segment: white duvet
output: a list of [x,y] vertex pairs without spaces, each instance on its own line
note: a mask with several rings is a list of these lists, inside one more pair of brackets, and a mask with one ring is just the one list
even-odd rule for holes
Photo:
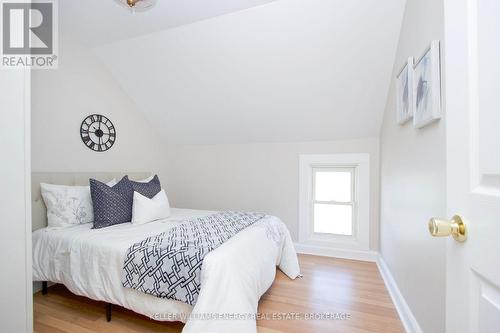
[[201,289],[197,303],[194,307],[178,301],[160,298],[121,286],[123,261],[126,251],[131,245],[148,237],[165,231],[182,221],[191,217],[209,215],[215,212],[183,209],[172,209],[172,215],[167,219],[142,225],[122,224],[100,229],[91,229],[91,223],[61,229],[45,228],[33,232],[33,281],[49,281],[63,284],[75,294],[119,305],[157,320],[186,322],[183,333],[256,333],[255,315],[260,297],[273,283],[277,266],[288,276],[294,280],[300,272],[296,253],[288,231],[284,224],[276,217],[268,216],[241,231],[204,258],[201,277]]

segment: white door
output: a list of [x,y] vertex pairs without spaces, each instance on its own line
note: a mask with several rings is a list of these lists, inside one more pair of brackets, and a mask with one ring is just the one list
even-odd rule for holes
[[31,173],[30,156],[30,70],[12,69],[0,69],[0,143],[2,147],[2,154],[0,158],[0,231],[0,260],[5,266],[1,269],[0,280],[0,332],[28,333],[33,331],[32,318],[33,311],[32,306],[31,239],[31,190],[30,177]]
[[447,242],[446,333],[500,333],[500,327],[500,0],[445,0],[445,94],[447,130],[447,177],[448,215],[460,214],[466,222],[468,229],[468,239],[462,244],[450,237]]

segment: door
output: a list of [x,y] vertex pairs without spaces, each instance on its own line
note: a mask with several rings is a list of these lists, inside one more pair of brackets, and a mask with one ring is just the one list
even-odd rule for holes
[[468,238],[465,242],[459,243],[450,237],[447,242],[446,333],[500,333],[500,327],[500,0],[445,0],[445,95],[447,132],[447,209],[450,216],[459,214],[467,224]]
[[28,333],[33,331],[32,320],[32,296],[31,249],[31,187],[30,178],[31,172],[30,159],[30,69],[0,69],[0,143],[2,147],[2,155],[0,159],[0,208],[1,212],[0,225],[0,259],[3,265],[0,277],[0,332]]

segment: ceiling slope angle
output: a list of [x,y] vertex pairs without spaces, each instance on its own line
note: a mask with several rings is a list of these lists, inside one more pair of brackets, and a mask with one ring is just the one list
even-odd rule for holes
[[265,4],[275,0],[149,0],[155,4],[146,10],[135,13],[127,8],[125,0],[101,0],[69,1],[59,1],[59,10],[62,29],[70,34],[88,46],[94,47],[100,45],[140,36],[150,33],[180,26],[260,5]]
[[404,5],[401,0],[371,1],[362,0],[340,1],[308,0],[272,1],[267,4],[169,29],[161,30],[96,46],[94,50],[138,108],[169,144],[201,144],[321,141],[378,137],[390,83]]

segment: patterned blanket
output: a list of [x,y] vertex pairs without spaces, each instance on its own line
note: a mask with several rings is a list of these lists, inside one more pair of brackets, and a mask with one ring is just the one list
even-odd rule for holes
[[128,249],[124,263],[124,275],[122,283],[124,287],[135,289],[158,297],[178,300],[191,305],[195,304],[199,294],[202,263],[205,256],[240,231],[263,218],[266,214],[254,213],[232,212],[227,211],[207,216],[188,220],[166,232],[153,236],[133,245]]

